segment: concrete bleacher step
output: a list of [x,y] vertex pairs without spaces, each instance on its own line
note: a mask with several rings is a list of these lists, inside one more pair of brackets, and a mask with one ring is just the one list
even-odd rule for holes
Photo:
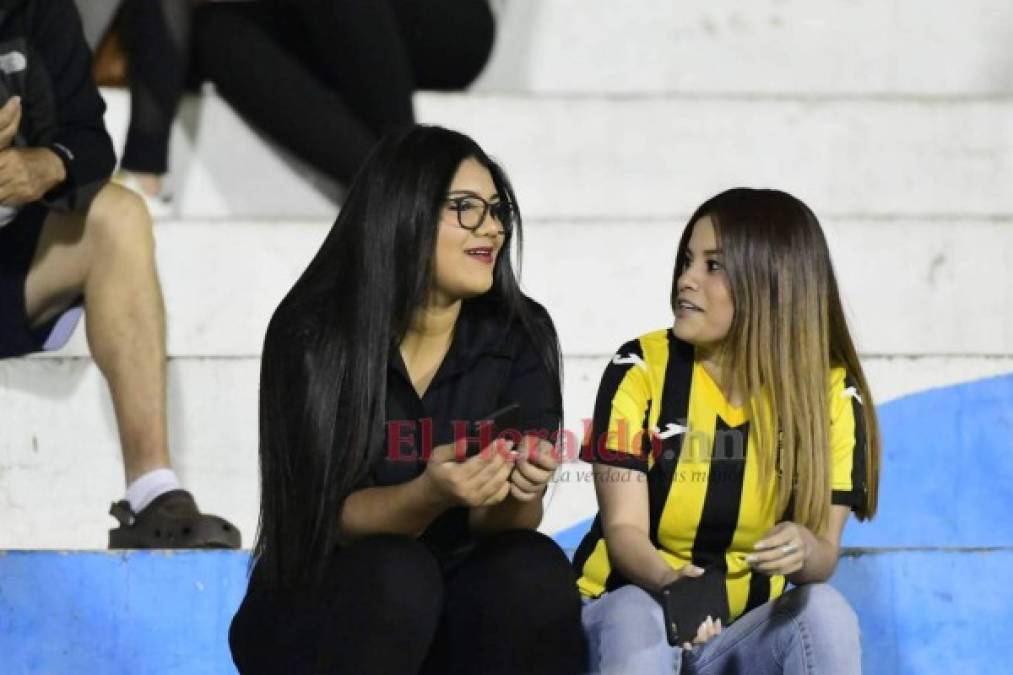
[[1010,93],[1013,89],[1013,71],[1006,46],[1013,26],[1013,6],[1003,0],[973,0],[959,4],[913,0],[804,1],[800,0],[640,0],[630,7],[610,0],[501,0],[499,39],[487,70],[477,85],[478,89],[530,93],[607,93],[636,95],[676,91],[828,94],[953,95]]
[[[711,194],[736,185],[779,187],[798,195],[823,216],[920,216],[989,218],[1013,213],[1013,196],[1006,187],[1013,182],[1013,102],[1004,99],[926,100],[835,99],[795,97],[704,97],[689,95],[622,98],[595,96],[538,96],[421,93],[416,98],[418,118],[468,132],[503,163],[515,181],[524,214],[538,219],[615,219],[638,223],[687,213]],[[334,186],[316,178],[296,161],[285,157],[242,122],[222,100],[211,93],[186,101],[170,154],[179,216],[185,219],[331,219],[334,214]],[[109,106],[107,125],[121,148],[128,120],[128,95],[124,91],[104,90]]]
[[[4,419],[0,438],[0,515],[0,548],[93,548],[105,546],[107,529],[116,524],[107,514],[110,503],[122,495],[123,480],[117,432],[104,381],[94,364],[88,359],[35,358],[0,362],[0,407]],[[255,357],[231,358],[183,358],[170,360],[169,424],[174,463],[185,484],[195,492],[203,509],[229,517],[240,528],[247,546],[253,542],[259,502],[257,443],[259,360]],[[879,405],[919,391],[1013,372],[1013,357],[911,357],[869,357],[864,364]],[[592,483],[587,478],[587,464],[565,464],[547,501],[543,531],[554,534],[587,518],[596,508]],[[567,429],[573,444],[583,435],[584,419],[591,415],[598,383],[608,355],[566,358],[564,401]],[[932,423],[944,428],[956,419],[967,419],[977,409],[973,400],[946,407]],[[904,439],[932,436],[925,429],[905,431]],[[941,466],[947,461],[945,449],[935,449]],[[939,480],[926,478],[917,485],[932,486]],[[982,452],[999,452],[999,448],[984,448]],[[930,450],[914,450],[919,457]]]
[[[1006,0],[922,3],[915,0],[694,0],[642,0],[633,7],[610,0],[500,0],[500,32],[492,61],[470,94],[418,94],[418,118],[468,131],[505,164],[517,187],[528,228],[524,286],[553,312],[566,350],[566,427],[577,432],[590,409],[604,362],[621,341],[665,323],[673,250],[686,215],[704,198],[734,184],[781,187],[808,201],[826,225],[846,303],[887,430],[880,515],[872,524],[849,523],[844,542],[872,548],[847,551],[832,582],[855,604],[864,632],[864,673],[991,673],[1002,667],[1012,596],[1004,579],[1013,562],[1013,526],[996,515],[1008,501],[1013,474],[1007,421],[1013,394],[1008,374],[923,403],[917,392],[1013,372],[1012,305],[1013,185],[1013,5]],[[112,408],[80,330],[70,348],[58,354],[0,363],[0,547],[64,550],[0,552],[0,674],[233,673],[224,636],[245,587],[247,553],[66,551],[103,548],[112,519],[104,514],[124,488]],[[205,509],[232,518],[251,545],[257,518],[257,396],[261,341],[269,314],[318,246],[334,216],[340,191],[252,131],[209,87],[204,97],[186,99],[172,139],[177,216],[157,225],[159,260],[169,313],[170,432],[176,466]],[[596,506],[586,464],[565,465],[549,498],[543,532],[579,531]],[[110,131],[121,148],[130,106],[126,91],[105,90]]]
[[[632,95],[679,92],[716,93],[738,92],[855,95],[959,96],[1013,94],[1013,73],[1006,46],[1013,24],[1013,6],[1004,0],[969,0],[959,3],[912,0],[682,0],[640,0],[632,7],[609,0],[490,0],[498,17],[497,37],[489,63],[475,86],[476,90],[527,94],[572,93]],[[94,45],[119,0],[75,0],[84,11],[85,33]]]
[[[5,675],[67,675],[85,673],[108,675],[227,675],[235,672],[228,649],[228,627],[246,589],[247,554],[236,552],[0,552],[0,651]],[[863,643],[863,672],[867,675],[923,675],[998,672],[1013,591],[1008,584],[990,583],[987,593],[966,579],[999,580],[1013,567],[1013,548],[983,550],[846,550],[831,583],[849,599],[859,616]]]
[[[860,349],[867,354],[898,355],[966,354],[1003,356],[1011,354],[1013,331],[1004,311],[1013,304],[1013,273],[1005,262],[1013,258],[1013,228],[1009,222],[905,218],[826,218],[825,223],[843,296]],[[259,356],[267,323],[276,306],[315,253],[330,225],[324,222],[189,222],[156,224],[158,260],[168,313],[169,356]],[[684,225],[682,217],[663,222],[530,220],[526,229],[522,282],[529,293],[547,307],[556,322],[565,354],[597,355],[610,353],[631,337],[664,326],[672,317],[668,302],[676,245]],[[79,331],[70,349],[60,355],[87,355],[83,331]]]

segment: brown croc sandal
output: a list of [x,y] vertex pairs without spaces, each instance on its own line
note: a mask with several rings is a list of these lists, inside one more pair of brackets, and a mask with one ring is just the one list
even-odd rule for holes
[[237,528],[227,521],[217,516],[202,514],[198,509],[192,495],[187,490],[171,490],[159,496],[138,513],[134,513],[126,499],[112,504],[110,514],[120,522],[120,526],[109,531],[109,549],[156,549],[195,548],[236,549],[240,547],[241,537]]

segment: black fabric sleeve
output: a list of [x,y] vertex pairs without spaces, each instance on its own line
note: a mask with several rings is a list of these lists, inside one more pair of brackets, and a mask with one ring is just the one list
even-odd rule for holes
[[79,15],[72,0],[36,0],[36,13],[29,38],[33,49],[41,58],[52,87],[54,114],[56,125],[55,132],[46,144],[64,163],[67,173],[66,180],[45,196],[43,201],[53,208],[72,210],[86,205],[106,182],[115,167],[115,153],[103,119],[105,106],[92,76],[92,56],[84,37]]

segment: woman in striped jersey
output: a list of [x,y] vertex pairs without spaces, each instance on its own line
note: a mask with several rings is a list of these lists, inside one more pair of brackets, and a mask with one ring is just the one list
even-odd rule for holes
[[[852,673],[860,671],[859,631],[855,614],[844,598],[826,583],[837,564],[842,530],[851,510],[861,519],[872,518],[876,509],[880,442],[873,402],[846,323],[826,242],[816,217],[805,204],[784,192],[733,188],[706,201],[691,218],[679,244],[671,296],[675,324],[624,344],[606,368],[598,393],[591,434],[585,441],[585,458],[592,462],[600,511],[574,557],[594,673]],[[676,606],[706,570],[710,579],[709,615],[698,625],[680,627],[678,646],[669,646],[660,595],[671,587]]]

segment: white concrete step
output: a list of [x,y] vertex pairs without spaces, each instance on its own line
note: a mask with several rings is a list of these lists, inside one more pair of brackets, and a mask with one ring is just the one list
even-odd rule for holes
[[[445,95],[426,93],[417,96],[418,119],[467,131],[503,162],[515,183],[523,213],[536,219],[611,218],[637,222],[685,213],[716,192],[737,185],[780,187],[807,201],[819,215],[969,215],[980,217],[1013,212],[1013,100],[899,100],[760,97],[652,97]],[[334,188],[278,153],[245,125],[221,99],[211,94],[186,102],[171,150],[178,216],[187,219],[334,218]],[[128,95],[122,91],[105,91],[109,106],[107,124],[121,148],[128,120]]]
[[638,0],[630,5],[608,0],[503,0],[499,38],[490,65],[477,86],[485,90],[546,93],[551,92],[639,94],[649,92],[951,95],[1009,93],[1013,89],[1012,60],[1007,46],[1013,27],[1013,6],[1005,0],[973,0],[956,4],[942,0],[683,0]]
[[[1013,6],[1005,0],[970,0],[958,3],[941,0],[695,0],[639,0],[632,6],[609,0],[493,0],[499,15],[498,37],[490,63],[476,86],[478,90],[523,93],[758,93],[932,95],[986,95],[1013,92],[1012,61],[1006,46],[1013,26]],[[93,40],[118,0],[76,0],[86,11],[85,31]]]
[[[1013,305],[1013,224],[1006,220],[829,218],[825,222],[837,275],[859,347],[866,354],[903,355],[950,354],[1013,355],[1013,326],[1008,309]],[[168,312],[169,353],[173,356],[259,356],[267,323],[276,306],[314,254],[329,228],[329,223],[204,222],[160,222],[156,224],[158,259]],[[530,294],[547,306],[557,325],[565,353],[572,355],[608,354],[629,338],[667,324],[671,317],[668,300],[677,242],[683,226],[681,218],[667,221],[528,221],[521,281]],[[79,330],[65,354],[87,355],[83,332]]]
[[[115,523],[106,515],[110,502],[121,497],[123,488],[120,456],[112,408],[101,376],[91,360],[74,358],[40,359],[0,360],[0,548],[100,548],[105,545],[106,529]],[[170,433],[175,464],[186,485],[196,493],[203,508],[229,516],[241,529],[249,545],[256,527],[258,502],[257,445],[257,409],[259,362],[257,358],[187,358],[170,361]],[[1013,356],[997,357],[869,357],[864,362],[878,404],[920,390],[1013,372]],[[569,465],[551,494],[543,530],[557,532],[595,512],[592,484],[580,479],[588,467],[580,463]],[[591,414],[599,379],[608,354],[565,360],[566,428],[580,436],[583,419]]]

